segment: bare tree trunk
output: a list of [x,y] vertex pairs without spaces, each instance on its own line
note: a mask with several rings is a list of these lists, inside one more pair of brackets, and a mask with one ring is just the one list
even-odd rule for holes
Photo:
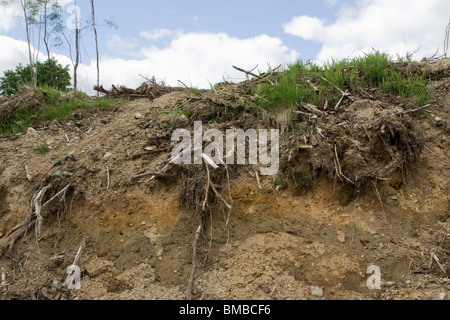
[[[95,15],[94,0],[91,0],[92,12],[92,23],[95,37],[96,51],[97,71],[97,87],[101,86],[100,85],[100,73],[99,58],[98,39],[97,31],[96,26],[95,19]],[[97,98],[99,97],[99,93],[97,90]]]
[[48,61],[48,68],[50,80],[52,84],[53,87],[56,88],[55,80],[54,79],[52,73],[51,58],[49,46],[48,41],[48,34],[47,29],[48,25],[47,10],[47,3],[45,3],[44,6],[44,33],[43,40],[46,48]]
[[[80,38],[79,40],[80,33],[80,29],[79,20],[77,13],[77,11],[75,11],[76,28],[75,31],[75,45],[76,55],[76,59],[74,67],[74,91],[77,91],[77,84],[78,80],[77,75],[77,71],[79,64],[80,60],[79,45]],[[76,5],[76,0],[75,2],[75,7]]]
[[29,54],[30,68],[30,76],[33,86],[36,87],[36,83],[35,72],[34,68],[33,57],[31,48],[30,29],[27,10],[28,8],[28,4],[27,0],[20,0],[20,4],[23,10],[26,29],[27,41]]

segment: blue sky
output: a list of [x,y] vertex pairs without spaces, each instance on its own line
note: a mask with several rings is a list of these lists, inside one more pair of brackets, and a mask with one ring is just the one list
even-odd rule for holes
[[[450,19],[450,0],[322,0],[316,1],[292,0],[270,1],[265,0],[217,1],[193,0],[187,1],[175,0],[155,1],[133,0],[96,0],[97,23],[101,25],[106,20],[113,20],[118,28],[99,27],[101,66],[102,71],[101,82],[106,88],[113,84],[137,86],[144,80],[138,74],[148,77],[155,76],[171,85],[177,85],[177,80],[199,87],[206,87],[225,78],[235,81],[243,80],[242,75],[231,68],[232,64],[251,69],[257,65],[263,70],[269,65],[287,64],[298,59],[322,62],[332,58],[339,59],[363,54],[374,48],[396,55],[417,50],[416,59],[432,54],[443,47],[445,29]],[[18,18],[13,18],[14,10],[2,8],[0,12],[0,74],[20,63],[27,64],[27,52],[23,22]],[[92,86],[95,82],[95,53],[92,33],[86,31],[83,41],[82,64],[79,77],[81,89],[92,93]],[[71,64],[68,51],[63,48],[54,48],[52,53],[62,64]],[[90,19],[90,0],[78,0],[82,19]],[[59,0],[67,14],[64,19],[70,20],[70,13],[66,10],[74,4],[74,0]],[[41,53],[39,59],[44,60],[45,54]],[[34,41],[35,49],[39,42]],[[69,37],[74,35],[68,30]]]

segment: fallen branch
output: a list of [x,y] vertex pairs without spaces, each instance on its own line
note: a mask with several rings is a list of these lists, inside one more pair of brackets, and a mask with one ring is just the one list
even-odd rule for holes
[[428,108],[431,107],[431,104],[430,104],[414,109],[407,110],[400,112],[394,114],[396,115],[403,115],[412,113],[420,111]]
[[235,66],[231,66],[235,69],[240,72],[244,72],[248,77],[249,75],[254,77],[258,79],[264,81],[268,81],[273,87],[274,85],[274,83],[269,79],[268,78],[270,75],[280,68],[281,68],[282,65],[281,65],[276,68],[261,76],[259,75],[254,74],[253,71],[255,68],[253,70],[249,71],[247,71],[241,68]]
[[324,77],[322,76],[321,78],[329,84],[335,88],[340,92],[342,96],[340,100],[335,107],[335,111],[336,110],[339,108],[343,101],[346,97],[350,99],[350,94],[347,89],[345,92],[335,85],[328,80]]
[[262,77],[253,73],[253,72],[256,68],[252,69],[254,70],[248,71],[247,71],[241,68],[237,67],[233,65],[232,67],[236,70],[240,72],[245,73],[248,77],[249,75],[259,79],[263,79]]
[[261,184],[259,175],[257,170],[255,168],[254,171],[257,181],[259,189],[260,190],[262,190],[263,189]]

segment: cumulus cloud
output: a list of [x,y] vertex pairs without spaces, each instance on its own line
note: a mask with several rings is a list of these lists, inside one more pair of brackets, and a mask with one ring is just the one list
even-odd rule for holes
[[[258,64],[263,69],[269,64],[273,66],[284,63],[293,62],[300,56],[295,50],[289,50],[280,39],[262,35],[253,38],[243,39],[235,38],[223,33],[187,33],[171,40],[170,44],[163,48],[152,46],[142,48],[139,52],[139,59],[122,59],[103,57],[101,64],[101,82],[106,86],[113,84],[122,84],[133,87],[139,85],[143,80],[139,75],[149,77],[154,76],[173,86],[179,85],[176,81],[181,80],[186,84],[203,88],[209,88],[209,82],[214,83],[222,81],[224,77],[231,79],[242,79],[243,74],[234,70],[231,65],[237,65],[241,67],[251,69]],[[89,83],[95,83],[95,66],[93,62],[90,66],[83,66],[84,80],[84,87],[90,87]],[[83,74],[79,77],[83,78]]]
[[28,47],[26,42],[13,39],[9,37],[0,35],[0,46],[3,50],[0,50],[0,75],[2,76],[4,71],[15,68],[19,63],[27,64],[28,58]]
[[425,56],[433,54],[443,44],[445,27],[448,23],[450,4],[449,0],[414,0],[406,2],[401,0],[358,0],[353,6],[345,5],[337,13],[336,21],[330,22],[322,20],[317,17],[303,16],[294,17],[291,21],[283,26],[285,33],[321,43],[322,47],[316,58],[320,62],[333,58],[343,58],[369,51],[373,48],[395,55],[401,55],[418,50],[415,57],[419,59]]
[[[147,45],[136,49],[136,55],[129,58],[117,58],[106,56],[101,57],[101,82],[106,87],[115,84],[137,87],[143,80],[139,75],[150,77],[154,76],[172,86],[180,85],[176,81],[181,80],[188,85],[204,88],[209,88],[209,84],[222,81],[224,77],[231,80],[242,80],[244,75],[233,69],[231,65],[237,65],[243,68],[251,69],[258,65],[260,69],[265,70],[269,64],[274,67],[280,64],[293,62],[299,58],[299,52],[290,49],[278,38],[262,35],[251,38],[243,39],[231,37],[225,33],[186,33],[170,40],[168,44],[163,47],[157,47],[149,40]],[[26,43],[4,36],[0,36],[0,47],[8,49],[0,51],[0,72],[13,68],[20,62],[27,65],[27,50]],[[90,64],[82,64],[79,68],[79,88],[93,95],[92,87],[96,82],[96,64],[93,60]],[[60,63],[72,65],[68,57],[61,55],[55,56]],[[120,38],[115,40],[120,42]]]

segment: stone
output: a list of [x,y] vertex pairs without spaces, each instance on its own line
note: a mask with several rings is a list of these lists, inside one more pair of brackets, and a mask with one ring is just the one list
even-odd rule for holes
[[27,130],[27,135],[35,137],[38,136],[38,133],[34,128],[30,127]]
[[103,159],[106,160],[112,157],[113,154],[109,152],[108,152],[104,155]]
[[316,286],[312,286],[311,289],[311,294],[318,297],[322,297],[324,296],[323,289]]
[[338,241],[341,243],[345,243],[346,241],[346,236],[344,234],[340,234],[338,237]]
[[137,112],[134,116],[136,120],[137,119],[138,120],[143,118],[142,114],[138,113]]

